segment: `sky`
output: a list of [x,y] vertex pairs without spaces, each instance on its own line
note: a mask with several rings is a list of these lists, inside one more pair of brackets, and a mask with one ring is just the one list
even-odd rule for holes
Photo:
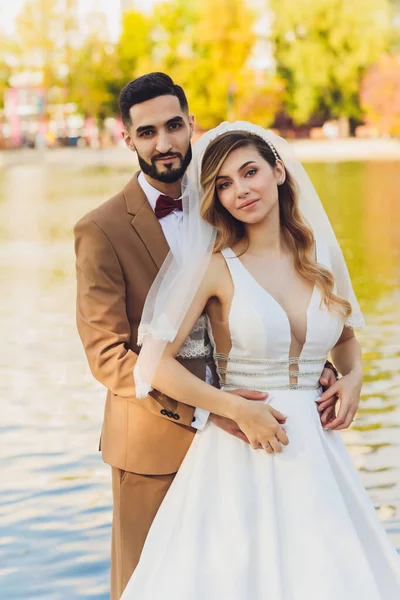
[[[120,4],[118,0],[78,0],[80,13],[83,15],[94,7],[100,10],[106,14],[111,36],[114,39],[118,37],[120,12]],[[0,0],[0,29],[9,34],[13,32],[13,24],[16,16],[24,4],[26,0]],[[159,0],[136,0],[135,7],[147,12]]]

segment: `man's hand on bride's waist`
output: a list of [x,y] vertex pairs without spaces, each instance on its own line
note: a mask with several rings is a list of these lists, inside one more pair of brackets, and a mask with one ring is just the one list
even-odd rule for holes
[[[330,410],[326,408],[327,404],[332,402],[332,398],[336,397],[330,417],[323,419],[321,414],[321,422],[326,429],[340,430],[348,428],[353,421],[359,405],[363,376],[361,370],[354,370],[338,380],[323,393],[317,401],[319,413],[325,413]],[[339,398],[340,404],[338,413],[336,416],[336,402]]]
[[[231,420],[231,419],[214,414],[211,414],[209,418],[213,423],[225,431],[236,437],[249,444],[249,440],[241,430],[235,421]],[[248,400],[257,401],[264,401],[268,398],[268,393],[249,390],[241,389],[236,389],[228,392],[235,395],[240,396]]]

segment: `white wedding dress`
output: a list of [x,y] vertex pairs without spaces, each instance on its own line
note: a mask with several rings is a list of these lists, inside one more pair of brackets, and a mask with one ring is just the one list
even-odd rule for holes
[[[286,429],[290,444],[281,453],[271,455],[255,449],[209,422],[203,431],[197,434],[151,528],[138,566],[126,588],[121,600],[400,600],[400,562],[397,553],[378,519],[339,434],[322,428],[315,401],[319,394],[318,381],[327,355],[340,336],[344,319],[320,305],[321,298],[318,288],[314,288],[307,313],[307,335],[300,357],[288,360],[291,337],[289,320],[282,307],[258,284],[231,250],[225,250],[224,255],[232,276],[235,290],[230,313],[230,330],[232,342],[224,383],[225,389],[246,388],[269,391],[267,402],[287,416]],[[318,261],[329,268],[328,254],[322,243],[317,244]],[[288,372],[298,364],[298,385],[291,385]]]

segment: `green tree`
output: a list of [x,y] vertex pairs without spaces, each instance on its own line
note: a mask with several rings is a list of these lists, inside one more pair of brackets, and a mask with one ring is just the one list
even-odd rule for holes
[[124,13],[122,18],[121,31],[120,37],[116,45],[115,50],[117,57],[117,64],[116,83],[117,87],[121,87],[130,80],[152,69],[152,54],[154,43],[152,36],[152,20],[151,16],[132,9]]
[[5,92],[9,85],[10,78],[12,74],[12,67],[13,53],[15,52],[15,48],[13,43],[11,39],[6,36],[5,34],[1,33],[0,36],[0,108],[4,107],[4,98]]
[[299,124],[304,123],[319,110],[333,117],[346,118],[360,116],[358,97],[360,81],[365,69],[376,61],[388,45],[391,13],[388,0],[317,0],[270,0],[270,5],[274,13],[272,38],[275,46],[275,55],[278,72],[287,83],[285,102],[286,112]]
[[156,4],[152,16],[152,37],[154,41],[152,58],[154,67],[177,76],[186,77],[191,70],[195,56],[195,27],[200,18],[199,9],[199,1],[174,0]]
[[15,53],[16,69],[20,71],[28,70],[32,72],[41,72],[43,77],[43,84],[46,90],[50,90],[55,87],[62,87],[69,84],[72,57],[78,34],[78,24],[76,19],[77,5],[77,0],[26,0],[16,19],[16,30],[15,35],[19,42],[18,49]]
[[118,58],[115,52],[115,46],[108,38],[105,16],[97,12],[93,12],[90,16],[90,33],[84,41],[75,57],[73,68],[74,74],[71,87],[71,98],[85,115],[102,119],[114,113],[114,101],[113,86],[118,76]]
[[393,53],[400,53],[400,0],[389,0],[392,10],[391,34],[390,41],[390,51]]
[[[157,5],[153,15],[154,22],[153,36],[156,41],[153,53],[153,66],[167,72],[184,87],[189,99],[191,110],[195,113],[197,122],[200,128],[209,128],[226,119],[233,119],[243,115],[240,109],[246,109],[248,115],[261,107],[264,99],[263,94],[270,94],[272,88],[276,91],[272,82],[259,84],[254,70],[250,69],[249,62],[253,53],[256,40],[254,29],[257,15],[247,2],[240,0],[194,0],[189,3],[184,0],[175,0]],[[264,104],[265,111],[261,117],[264,122],[271,121],[270,110],[268,113],[267,100]]]
[[227,118],[231,120],[238,117],[237,106],[249,82],[248,71],[248,64],[253,52],[256,39],[254,28],[257,14],[242,0],[203,0],[200,2],[199,19],[193,31],[196,56],[194,67],[190,72],[187,85],[190,92],[192,106],[202,127],[211,127]]

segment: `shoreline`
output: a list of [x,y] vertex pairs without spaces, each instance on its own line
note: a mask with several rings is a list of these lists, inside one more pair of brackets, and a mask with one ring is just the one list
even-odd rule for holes
[[[354,138],[335,140],[297,140],[289,142],[301,162],[334,162],[367,161],[400,161],[400,140],[392,139],[383,139],[365,140]],[[33,149],[23,149],[0,151],[0,168],[18,165],[33,164],[43,164],[78,167],[82,166],[131,168],[136,162],[134,156],[127,148],[120,146],[102,149],[82,148],[64,148],[37,150]]]

